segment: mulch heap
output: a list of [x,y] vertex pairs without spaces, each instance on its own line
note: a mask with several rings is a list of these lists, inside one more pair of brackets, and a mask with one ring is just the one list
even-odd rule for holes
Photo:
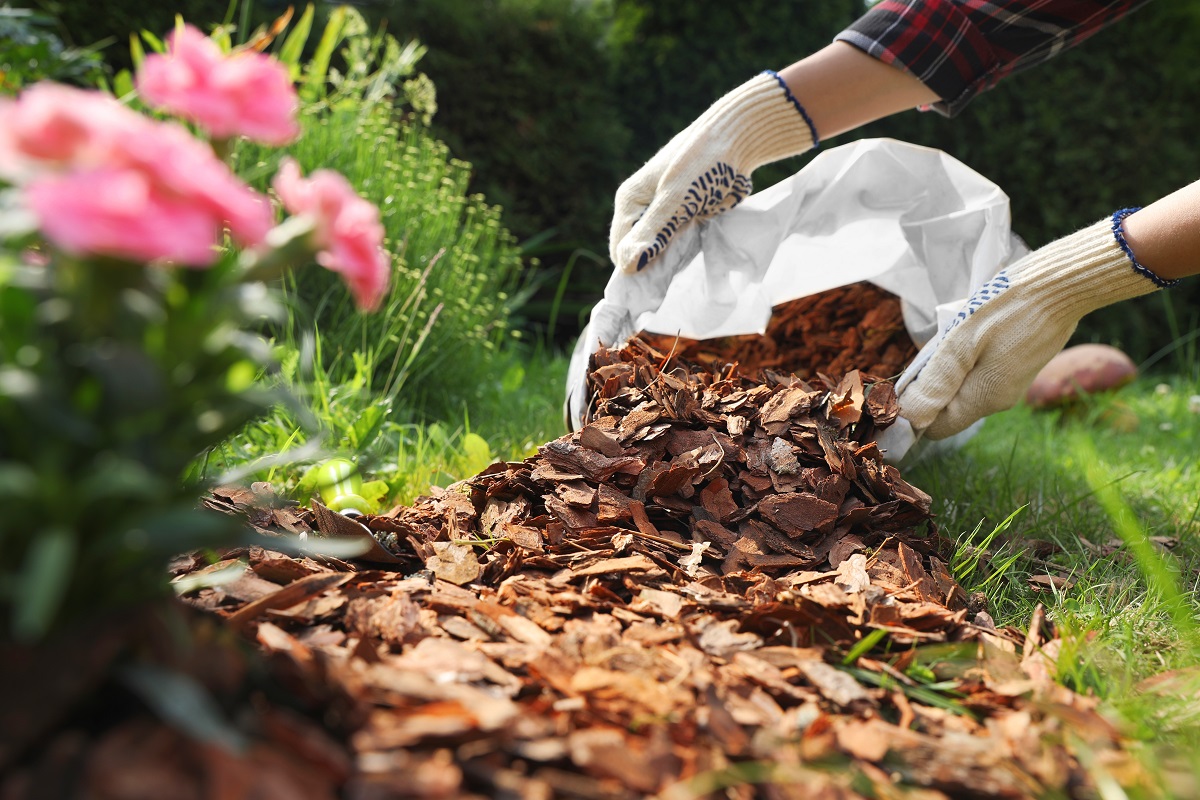
[[583,430],[548,443],[526,461],[495,464],[481,474],[386,514],[348,520],[315,503],[311,510],[272,503],[269,487],[218,492],[208,501],[275,535],[357,537],[372,547],[359,561],[287,556],[262,547],[230,552],[216,565],[191,556],[173,565],[181,579],[246,563],[238,579],[189,593],[185,600],[253,639],[267,656],[275,681],[307,716],[260,727],[259,736],[291,756],[290,766],[264,760],[257,773],[302,783],[294,796],[575,798],[702,797],[893,798],[1091,796],[1095,787],[1080,758],[1123,777],[1139,774],[1094,700],[1053,684],[1048,670],[1058,645],[1039,618],[1027,633],[997,626],[966,597],[948,570],[928,497],[883,460],[874,435],[897,417],[892,385],[858,372],[808,380],[767,372],[755,380],[693,368],[636,339],[622,349],[597,352],[589,376],[597,400]]

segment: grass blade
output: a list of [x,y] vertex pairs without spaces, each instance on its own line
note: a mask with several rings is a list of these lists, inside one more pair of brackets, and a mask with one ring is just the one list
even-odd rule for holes
[[300,61],[304,47],[310,35],[314,16],[314,5],[310,3],[306,7],[302,15],[284,41],[277,56],[279,60],[287,66],[293,82],[300,77],[301,69]]

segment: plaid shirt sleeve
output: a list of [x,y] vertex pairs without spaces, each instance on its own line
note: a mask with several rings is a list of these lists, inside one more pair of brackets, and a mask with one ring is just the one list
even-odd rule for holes
[[943,99],[933,108],[949,117],[959,113],[975,95],[992,87],[1008,75],[1043,62],[1077,44],[1151,0],[882,0],[851,26],[836,37],[889,64],[895,65],[915,76]]

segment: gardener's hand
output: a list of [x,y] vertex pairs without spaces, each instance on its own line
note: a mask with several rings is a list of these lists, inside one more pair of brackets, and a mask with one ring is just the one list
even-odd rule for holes
[[1103,306],[1145,294],[1176,282],[1163,280],[1135,260],[1124,239],[1121,222],[1133,210],[1124,210],[1083,230],[1045,246],[1001,271],[993,280],[978,290],[942,334],[925,346],[898,385],[901,413],[919,434],[938,440],[962,431],[980,418],[1016,405],[1042,367],[1061,350],[1084,315]]
[[617,267],[627,273],[640,270],[657,257],[680,228],[695,219],[702,219],[730,209],[752,192],[751,173],[761,165],[807,151],[816,145],[817,135],[809,117],[777,74],[767,71],[722,97],[696,121],[676,136],[646,164],[618,188],[610,237],[610,256]]

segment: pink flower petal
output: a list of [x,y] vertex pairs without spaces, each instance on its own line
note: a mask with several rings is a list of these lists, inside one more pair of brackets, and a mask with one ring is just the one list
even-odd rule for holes
[[210,213],[186,200],[163,194],[144,174],[131,170],[103,169],[39,178],[26,187],[26,201],[39,220],[41,230],[49,241],[66,252],[78,255],[105,255],[136,262],[166,261],[192,266],[206,266],[214,260],[218,251],[220,228]]
[[243,136],[271,145],[282,145],[295,139],[300,131],[296,118],[299,101],[286,66],[270,56],[252,51],[240,51],[227,55],[209,38],[191,25],[170,34],[168,54],[146,56],[135,81],[139,94],[152,106],[197,123],[216,138]]
[[390,258],[383,248],[385,231],[376,207],[356,194],[353,188],[341,174],[330,170],[315,170],[308,180],[301,177],[299,167],[293,159],[285,159],[277,173],[273,185],[287,211],[292,215],[310,217],[315,225],[314,238],[318,251],[316,259],[319,264],[342,275],[361,309],[375,311],[385,294],[390,275]]

